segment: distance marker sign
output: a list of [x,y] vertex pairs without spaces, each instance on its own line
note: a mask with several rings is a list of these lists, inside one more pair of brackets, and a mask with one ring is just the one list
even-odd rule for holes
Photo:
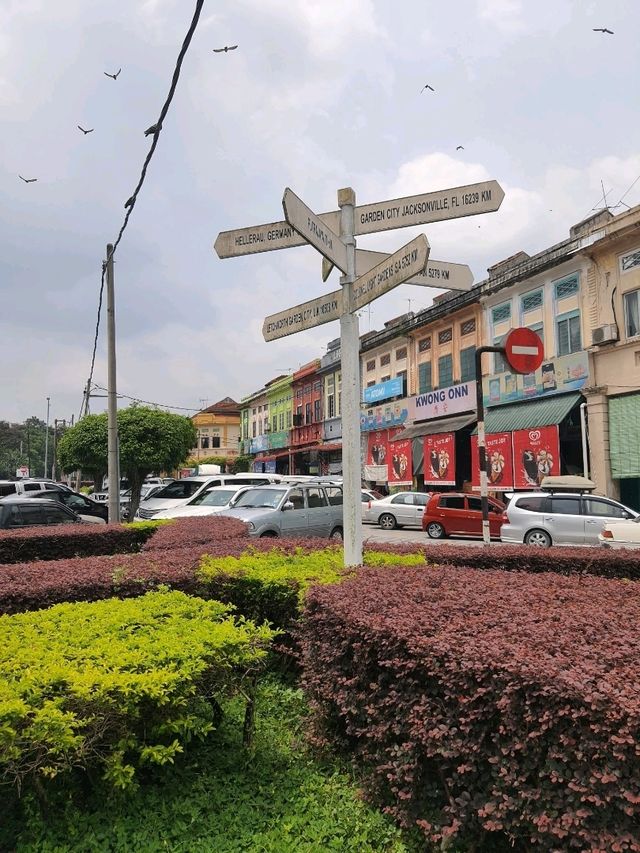
[[543,343],[535,332],[525,327],[520,327],[511,330],[507,335],[504,345],[505,357],[508,363],[514,372],[522,374],[534,373],[540,366],[544,358],[544,352]]

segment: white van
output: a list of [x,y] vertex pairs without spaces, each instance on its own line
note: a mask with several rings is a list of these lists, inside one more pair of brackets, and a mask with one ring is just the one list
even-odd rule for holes
[[15,495],[21,496],[30,492],[47,490],[60,491],[72,491],[66,485],[46,480],[23,479],[19,480],[0,480],[0,499],[8,496]]
[[142,501],[135,516],[135,520],[143,520],[152,518],[161,511],[185,505],[191,499],[203,492],[215,487],[228,484],[237,485],[264,485],[280,482],[280,476],[275,474],[241,473],[233,475],[201,476],[188,477],[172,482],[149,498]]

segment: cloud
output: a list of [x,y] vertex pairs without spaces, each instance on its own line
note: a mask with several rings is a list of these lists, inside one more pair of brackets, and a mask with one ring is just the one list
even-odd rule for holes
[[521,0],[478,0],[478,15],[480,19],[487,22],[503,33],[507,34],[519,32],[524,29],[524,10]]

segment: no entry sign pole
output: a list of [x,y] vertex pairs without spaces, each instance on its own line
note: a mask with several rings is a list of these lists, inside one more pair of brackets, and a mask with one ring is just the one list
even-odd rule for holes
[[340,279],[343,297],[343,308],[340,318],[342,395],[341,400],[342,413],[344,562],[346,566],[360,565],[362,561],[362,530],[361,507],[360,396],[359,318],[352,308],[356,250],[354,231],[355,193],[351,187],[338,190],[338,204],[341,212],[340,223],[340,236],[346,247],[346,270]]

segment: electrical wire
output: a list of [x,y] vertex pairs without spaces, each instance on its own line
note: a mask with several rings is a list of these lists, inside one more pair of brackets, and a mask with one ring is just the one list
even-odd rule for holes
[[[155,402],[124,394],[118,392],[117,396],[135,402],[160,408],[175,409],[183,411],[198,412],[203,410],[197,407],[191,407],[175,406],[168,404],[162,404]],[[102,390],[103,391],[108,392],[107,388],[95,383],[92,384],[92,389]]]
[[640,174],[633,182],[630,186],[621,197],[615,207],[619,207],[622,202],[623,204],[623,200],[628,194],[635,186],[640,180]]
[[[190,25],[177,58],[168,94],[162,107],[153,137],[151,145],[143,164],[139,180],[127,205],[127,209],[124,220],[112,249],[110,259],[113,257],[127,227],[132,212],[146,176],[147,170],[156,148],[164,121],[175,93],[180,74],[183,61],[196,29],[205,0],[196,0],[194,14]],[[107,261],[103,263],[96,325],[90,371],[87,387],[91,387],[94,369],[101,317],[106,267]],[[86,396],[84,402],[84,408],[88,407],[88,397]]]

